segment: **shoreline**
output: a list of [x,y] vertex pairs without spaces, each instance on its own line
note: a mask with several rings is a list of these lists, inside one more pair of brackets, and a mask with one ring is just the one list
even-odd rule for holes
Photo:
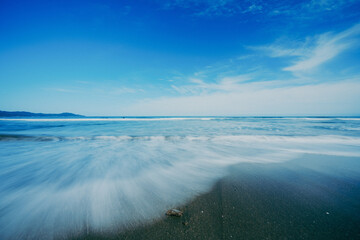
[[197,197],[190,202],[178,208],[184,212],[183,217],[166,217],[164,211],[164,217],[154,222],[116,233],[106,234],[98,234],[94,233],[70,239],[85,239],[89,240],[98,239],[360,239],[360,231],[358,227],[360,223],[360,175],[358,175],[360,168],[360,158],[326,156],[318,155],[305,155],[300,159],[283,163],[271,164],[241,163],[230,168],[228,175],[217,182],[209,192]]

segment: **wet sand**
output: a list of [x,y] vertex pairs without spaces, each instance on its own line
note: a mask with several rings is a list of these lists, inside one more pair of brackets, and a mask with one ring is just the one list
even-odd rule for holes
[[305,155],[300,158],[284,163],[264,164],[246,163],[233,166],[229,169],[229,175],[217,182],[209,193],[200,196],[183,206],[177,207],[185,212],[182,217],[168,217],[164,215],[164,218],[144,226],[108,234],[91,233],[71,239],[211,239],[360,239],[360,159],[351,157],[339,157],[315,155]]

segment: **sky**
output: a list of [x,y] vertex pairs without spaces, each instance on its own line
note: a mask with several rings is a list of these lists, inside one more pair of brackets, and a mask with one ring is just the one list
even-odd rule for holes
[[91,116],[300,116],[360,116],[360,0],[317,0],[295,1],[290,0],[276,1],[254,0],[239,1],[231,0],[128,0],[44,1],[0,0],[0,111],[25,111],[51,113],[70,112]]

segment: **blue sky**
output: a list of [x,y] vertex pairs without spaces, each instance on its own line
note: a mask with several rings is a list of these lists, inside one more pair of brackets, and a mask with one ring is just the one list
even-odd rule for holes
[[233,115],[237,116],[252,115],[360,115],[360,1],[343,0],[273,1],[252,0],[242,1],[229,0],[119,1],[22,1],[0,0],[0,110],[10,111],[23,110],[37,112],[71,112],[88,115]]

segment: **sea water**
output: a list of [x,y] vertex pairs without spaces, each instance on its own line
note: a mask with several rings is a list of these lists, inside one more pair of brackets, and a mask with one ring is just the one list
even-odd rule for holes
[[[224,176],[232,165],[245,162],[266,164],[288,161],[299,158],[304,154],[320,154],[326,156],[353,157],[360,158],[360,118],[314,117],[169,117],[129,117],[123,118],[107,117],[95,118],[0,118],[0,239],[48,239],[59,238],[92,232],[110,232],[128,228],[163,217],[167,209],[183,204],[200,194],[208,191],[217,180]],[[356,168],[348,174],[360,174]]]

